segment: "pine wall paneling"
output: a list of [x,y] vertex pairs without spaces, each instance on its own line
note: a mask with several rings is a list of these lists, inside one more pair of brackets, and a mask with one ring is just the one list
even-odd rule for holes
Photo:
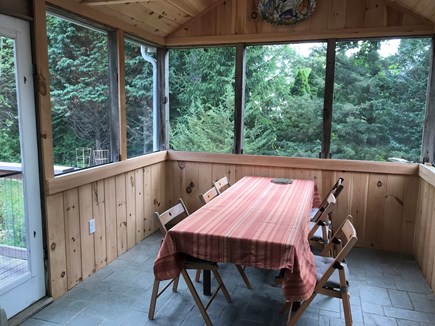
[[417,200],[417,204],[415,226],[415,231],[413,239],[413,254],[422,270],[425,277],[432,289],[435,289],[435,168],[420,166],[419,174],[420,178],[419,190]]
[[[154,211],[161,211],[165,206],[166,201],[165,188],[165,160],[150,165],[84,184],[47,196],[47,222],[50,281],[50,293],[55,298],[61,295],[130,249],[149,235],[156,231],[157,227],[153,222],[152,215]],[[95,219],[96,230],[94,234],[89,234],[89,223],[90,219]]]
[[327,0],[317,1],[317,6],[312,16],[307,20],[298,24],[286,26],[273,25],[263,20],[257,12],[257,0],[230,0],[228,1],[220,1],[218,5],[204,13],[191,19],[165,38],[167,46],[219,44],[249,43],[264,42],[316,40],[331,38],[355,38],[409,35],[433,35],[433,24],[411,11],[399,6],[391,1],[375,0]]
[[[216,180],[226,174],[233,183],[247,175],[309,179],[315,180],[321,197],[325,196],[340,175],[345,178],[345,187],[338,200],[337,206],[334,212],[334,225],[338,226],[349,213],[353,216],[359,239],[357,246],[412,254],[416,211],[417,207],[416,196],[418,192],[418,165],[414,164],[406,166],[387,163],[373,163],[370,168],[366,162],[329,160],[305,159],[306,167],[300,166],[301,159],[218,154],[169,152],[169,158],[166,169],[168,173],[167,184],[168,201],[167,205],[173,205],[179,196],[184,200],[191,213],[201,206],[198,196],[210,188],[212,180]],[[194,185],[189,193],[186,189],[190,184]],[[186,159],[190,155],[192,159]]]
[[[174,204],[179,197],[183,198],[190,212],[196,211],[201,205],[198,195],[212,187],[212,182],[226,174],[232,184],[246,175],[311,179],[315,181],[323,198],[339,176],[345,177],[345,187],[339,198],[333,217],[335,226],[350,213],[353,217],[359,240],[357,246],[410,254],[415,256],[430,284],[434,285],[435,223],[431,223],[434,217],[435,183],[431,173],[424,170],[419,174],[419,165],[335,160],[304,159],[242,155],[179,152],[168,152],[167,156],[160,155],[161,162],[152,162],[142,167],[134,165],[136,169],[117,174],[67,189],[63,180],[61,188],[66,188],[47,197],[47,210],[50,282],[50,291],[56,298],[157,230],[152,218],[153,211],[162,211]],[[89,218],[96,218],[96,232],[89,235],[88,224]],[[192,192],[186,191],[189,186]]]

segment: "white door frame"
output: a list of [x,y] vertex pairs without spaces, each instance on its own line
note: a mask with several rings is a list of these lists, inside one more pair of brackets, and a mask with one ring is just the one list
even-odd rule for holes
[[41,205],[40,190],[36,120],[32,64],[30,31],[29,22],[0,14],[0,35],[15,39],[15,56],[16,78],[17,97],[21,150],[21,156],[24,196],[24,207],[26,223],[26,237],[29,266],[30,271],[19,278],[0,289],[0,302],[8,318],[13,316],[46,295],[45,283]]

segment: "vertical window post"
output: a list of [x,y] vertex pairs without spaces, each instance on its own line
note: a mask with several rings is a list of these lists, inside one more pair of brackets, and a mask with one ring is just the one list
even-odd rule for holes
[[426,105],[426,112],[425,116],[423,133],[422,150],[422,155],[421,160],[424,164],[426,162],[435,163],[435,99],[435,38],[432,38],[431,54],[429,72],[428,85]]
[[159,116],[153,118],[158,120],[158,144],[159,150],[165,150],[169,149],[169,52],[167,48],[160,48],[160,46],[157,50],[158,79],[157,94],[154,94],[154,96],[158,96],[158,112]]
[[331,140],[332,113],[334,89],[335,58],[336,43],[336,39],[329,39],[327,45],[327,57],[325,77],[325,94],[324,99],[323,122],[322,143],[322,147],[320,155],[320,158],[330,158],[331,156],[330,150]]
[[109,91],[111,118],[110,124],[111,128],[110,134],[111,158],[112,162],[115,162],[126,159],[126,144],[125,121],[125,102],[124,79],[124,47],[123,32],[121,31],[109,32]]
[[245,94],[245,83],[246,61],[246,46],[243,44],[238,44],[236,47],[236,55],[235,78],[235,100],[234,123],[234,144],[233,153],[238,154],[243,154],[243,136],[244,116]]

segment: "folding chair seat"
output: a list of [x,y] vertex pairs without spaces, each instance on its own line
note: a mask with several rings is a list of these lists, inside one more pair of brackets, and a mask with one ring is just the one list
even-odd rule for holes
[[[208,315],[207,310],[219,291],[221,291],[228,302],[231,302],[231,298],[218,272],[218,265],[216,262],[212,262],[188,256],[185,260],[181,273],[194,300],[207,326],[208,325],[213,325]],[[187,271],[188,269],[201,270],[208,270],[212,272],[217,282],[217,287],[206,304],[203,304],[191,280]],[[163,234],[166,235],[169,229],[189,215],[188,211],[181,198],[180,198],[176,205],[161,214],[155,212],[154,215],[156,221]],[[175,292],[177,291],[179,277],[178,277],[170,281],[160,292],[159,290],[160,282],[156,277],[154,281],[148,317],[150,320],[154,319],[155,310],[158,297],[173,283],[172,291]]]
[[308,234],[308,239],[312,247],[321,248],[325,246],[329,242],[332,235],[331,224],[332,224],[331,217],[332,212],[336,204],[336,199],[333,194],[329,194],[329,195],[325,200],[326,204],[322,207],[320,209],[318,214],[316,214],[316,219],[310,222],[310,230]]
[[[217,189],[216,187],[213,187],[207,191],[199,196],[200,199],[203,204],[206,204],[220,194]],[[245,284],[248,289],[251,289],[252,287],[248,278],[245,272],[245,267],[240,265],[235,265]],[[200,282],[201,271],[199,268],[197,272],[195,278],[196,282]],[[218,186],[222,185],[222,187],[221,188],[225,186],[225,180],[223,180]],[[226,175],[224,178],[223,178],[219,180],[226,179]]]
[[344,178],[340,176],[328,194],[323,200],[319,207],[316,207],[312,208],[310,216],[312,222],[313,221],[318,219],[318,215],[320,214],[322,209],[325,209],[328,203],[328,198],[330,194],[333,194],[336,199],[337,199],[339,195],[342,191],[344,187]]
[[[311,296],[305,300],[292,317],[292,311],[290,308],[287,326],[294,326],[298,320],[318,293],[320,294],[341,299],[343,304],[343,308],[346,325],[348,326],[352,325],[352,317],[350,305],[350,295],[348,289],[349,270],[345,261],[347,255],[355,244],[357,240],[357,236],[356,231],[351,221],[352,217],[349,215],[344,221],[333,237],[332,241],[327,245],[319,256],[315,255],[316,271],[317,282],[314,290]],[[330,257],[324,256],[334,250],[337,252],[336,257]]]

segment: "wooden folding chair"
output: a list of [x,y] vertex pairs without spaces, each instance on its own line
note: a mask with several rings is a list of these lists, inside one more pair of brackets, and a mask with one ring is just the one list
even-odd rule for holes
[[312,208],[311,213],[311,221],[314,221],[318,219],[319,212],[322,208],[325,209],[327,204],[328,204],[328,199],[330,194],[333,194],[336,199],[338,198],[344,187],[344,178],[340,176],[328,194],[323,200],[319,207]]
[[[356,231],[351,221],[352,216],[348,216],[334,235],[332,240],[324,249],[321,255],[315,256],[317,282],[314,290],[311,296],[303,302],[292,317],[292,309],[289,310],[289,316],[287,326],[294,326],[298,320],[317,294],[322,294],[327,296],[341,299],[343,303],[343,307],[346,325],[348,326],[352,325],[352,317],[350,305],[350,295],[348,291],[349,281],[348,283],[349,271],[345,259],[347,255],[355,244],[357,240]],[[330,252],[335,248],[339,251],[335,257],[322,256]]]
[[204,193],[199,195],[200,200],[204,206],[206,204],[220,194],[214,186],[213,187]]
[[[188,256],[185,260],[181,273],[196,304],[207,326],[208,325],[213,325],[208,315],[207,310],[219,291],[221,291],[228,302],[231,302],[231,298],[218,272],[218,265],[216,262],[212,262]],[[204,306],[191,280],[187,271],[188,269],[203,270],[208,270],[212,272],[216,280],[218,285],[216,289],[212,294],[208,301]],[[169,229],[189,215],[187,208],[180,197],[176,205],[161,214],[155,211],[154,216],[156,221],[163,234],[166,235]],[[150,320],[154,319],[155,310],[158,297],[173,283],[173,292],[177,291],[179,277],[178,277],[170,281],[160,292],[159,289],[160,282],[156,277],[154,281],[148,317]]]
[[[206,204],[220,194],[216,188],[217,187],[213,187],[207,191],[199,196],[200,199],[203,204]],[[235,265],[244,282],[248,289],[251,289],[252,287],[248,278],[245,272],[245,267],[240,265]],[[195,278],[196,282],[200,282],[201,270],[198,270]],[[227,178],[225,177],[219,180],[225,179]],[[221,183],[224,184],[225,180]],[[225,185],[221,186],[224,187]]]
[[317,248],[322,248],[328,244],[332,235],[331,224],[332,226],[331,215],[333,210],[336,204],[336,199],[333,194],[329,194],[328,198],[326,198],[324,207],[321,207],[319,211],[316,215],[316,219],[310,222],[310,230],[308,234],[308,239],[310,243],[310,246]]
[[225,190],[229,187],[231,186],[231,185],[226,175],[225,176],[216,181],[213,181],[213,185],[216,189],[219,194]]

